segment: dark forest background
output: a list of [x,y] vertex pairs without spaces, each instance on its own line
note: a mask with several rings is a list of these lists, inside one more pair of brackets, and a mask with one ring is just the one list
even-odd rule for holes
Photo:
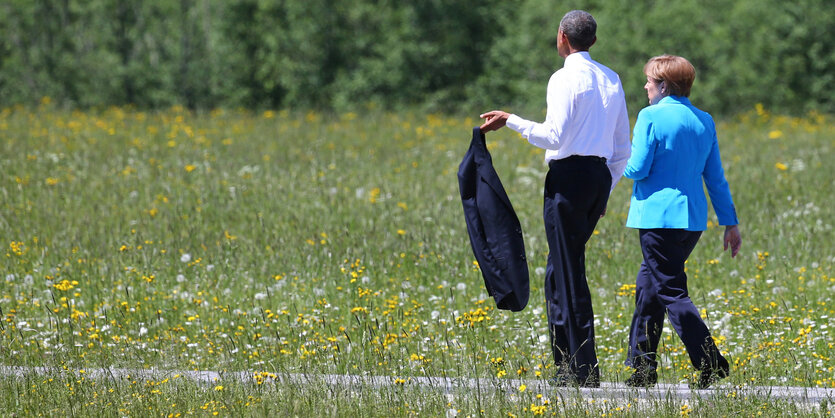
[[793,114],[815,110],[835,114],[835,4],[830,0],[690,0],[668,1],[605,0],[573,1],[423,0],[411,2],[378,0],[166,0],[144,1],[114,0],[6,0],[0,3],[0,105],[35,104],[45,95],[61,106],[88,107],[129,104],[150,109],[180,104],[196,110],[223,107],[287,109],[362,110],[369,104],[393,110],[418,107],[435,111],[479,111],[499,106],[515,111],[542,111],[548,76],[563,64],[554,47],[559,18],[573,7],[590,11],[598,21],[598,43],[591,49],[592,57],[619,72],[626,87],[631,115],[645,105],[642,66],[649,57],[667,52],[688,57],[698,70],[691,99],[700,107],[719,114],[731,114],[761,103],[770,110]]

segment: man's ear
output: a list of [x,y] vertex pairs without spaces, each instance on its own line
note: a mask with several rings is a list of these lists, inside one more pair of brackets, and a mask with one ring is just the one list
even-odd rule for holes
[[590,47],[595,44],[596,40],[597,40],[596,36],[595,36],[592,42],[589,46]]

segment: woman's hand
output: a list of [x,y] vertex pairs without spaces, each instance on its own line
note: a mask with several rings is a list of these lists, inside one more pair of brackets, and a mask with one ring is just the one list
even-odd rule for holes
[[737,255],[741,246],[742,238],[739,230],[738,225],[730,225],[726,226],[724,234],[724,250],[727,250],[730,245],[731,250],[732,258]]

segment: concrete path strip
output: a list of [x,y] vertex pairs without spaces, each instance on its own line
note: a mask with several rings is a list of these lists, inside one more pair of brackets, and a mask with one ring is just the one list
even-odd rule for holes
[[835,404],[835,388],[796,387],[786,386],[736,386],[721,384],[707,390],[693,390],[684,384],[660,384],[648,389],[630,388],[621,383],[602,382],[600,388],[561,388],[550,385],[546,380],[538,379],[534,380],[483,378],[406,377],[365,376],[351,375],[253,372],[188,371],[159,369],[127,369],[121,368],[66,370],[61,368],[0,366],[0,377],[23,377],[31,375],[59,375],[68,373],[94,380],[160,380],[176,377],[183,378],[199,383],[211,384],[227,381],[295,385],[328,385],[349,388],[367,387],[372,388],[401,386],[453,393],[462,389],[503,391],[516,394],[524,384],[525,390],[535,393],[555,393],[565,396],[578,395],[587,399],[631,400],[635,399],[650,400],[685,400],[710,397],[714,395],[782,400],[812,406],[825,401],[830,404]]

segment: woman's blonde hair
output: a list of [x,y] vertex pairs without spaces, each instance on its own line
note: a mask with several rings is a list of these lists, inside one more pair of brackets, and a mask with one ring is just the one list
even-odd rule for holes
[[644,73],[649,77],[658,81],[664,81],[668,90],[670,95],[688,97],[695,78],[695,69],[691,63],[683,57],[671,55],[661,55],[652,58],[646,63],[643,69]]

